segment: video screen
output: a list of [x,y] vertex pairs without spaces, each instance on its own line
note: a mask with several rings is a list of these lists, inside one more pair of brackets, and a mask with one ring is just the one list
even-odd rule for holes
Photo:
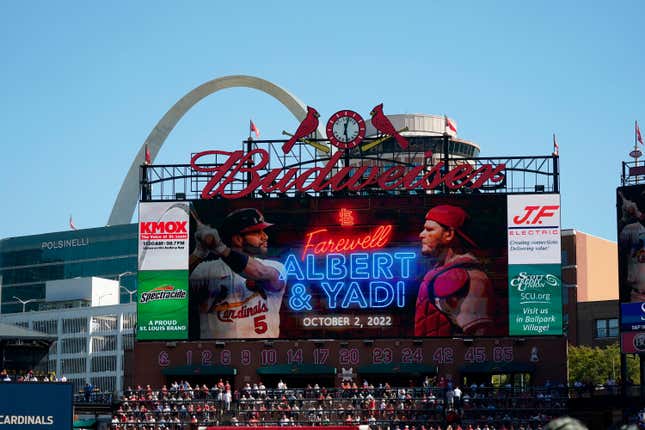
[[423,195],[356,197],[339,196],[261,199],[219,199],[176,202],[143,202],[140,206],[137,340],[266,339],[341,339],[529,336],[562,335],[562,308],[560,202],[558,194],[532,194],[502,195],[466,194],[446,196]]
[[509,334],[507,231],[507,197],[503,195],[344,197],[305,197],[299,198],[272,199],[204,200],[190,202],[188,261],[189,295],[188,323],[190,339],[402,338],[406,337],[504,336]]
[[645,185],[633,185],[617,188],[617,222],[619,266],[619,297],[621,312],[621,340],[623,353],[640,353],[645,352]]

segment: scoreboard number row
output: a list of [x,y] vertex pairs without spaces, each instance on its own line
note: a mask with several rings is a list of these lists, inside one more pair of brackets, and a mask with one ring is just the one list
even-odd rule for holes
[[[369,357],[362,357],[362,350],[358,348],[342,348],[338,350],[338,357],[337,361],[340,366],[353,366],[360,365],[364,359],[369,360],[369,364],[389,364],[398,362],[408,364],[422,364],[425,360],[423,347],[406,347],[402,348],[380,347],[373,347],[370,351]],[[205,349],[195,352],[191,349],[185,352],[185,365],[193,365],[198,364],[202,366],[223,365],[230,365],[235,362],[247,367],[253,364],[253,354],[251,349],[241,349],[236,356],[230,349],[214,350]],[[259,354],[259,362],[261,366],[273,365],[282,362],[289,364],[302,364],[306,362],[322,365],[328,364],[330,360],[330,348],[314,348],[311,357],[305,357],[305,353],[302,348],[291,348],[287,350],[285,356],[281,358],[278,350],[271,348],[263,348]],[[483,346],[471,346],[466,349],[461,360],[468,363],[479,363],[488,361],[499,362],[511,362],[514,358],[513,346],[495,346],[490,350]],[[452,364],[456,361],[454,347],[438,347],[432,350],[430,359],[432,363],[439,365]],[[171,365],[170,354],[166,351],[161,351],[158,356],[158,366],[167,367]]]

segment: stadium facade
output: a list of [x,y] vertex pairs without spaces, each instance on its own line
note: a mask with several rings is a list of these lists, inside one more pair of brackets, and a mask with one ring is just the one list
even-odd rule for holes
[[[566,344],[562,324],[559,176],[557,156],[480,158],[478,145],[456,138],[456,126],[448,117],[426,115],[383,115],[383,104],[375,106],[368,123],[359,113],[344,108],[324,119],[313,107],[301,105],[295,115],[301,123],[285,141],[246,141],[237,152],[207,148],[191,157],[190,165],[144,166],[137,173],[140,200],[139,281],[138,325],[133,366],[136,384],[153,380],[158,385],[177,378],[200,382],[219,377],[231,380],[234,386],[253,381],[291,380],[291,386],[322,378],[332,382],[356,378],[387,379],[398,384],[432,375],[449,376],[458,381],[490,381],[491,375],[503,375],[504,382],[514,385],[566,383]],[[422,280],[433,281],[418,248],[425,212],[438,205],[452,213],[466,211],[478,222],[473,242],[481,245],[476,253],[488,270],[483,293],[469,304],[488,311],[475,325],[456,319],[450,329],[422,331],[416,317],[423,305],[415,305]],[[193,285],[192,257],[198,251],[195,236],[203,237],[204,225],[225,229],[220,234],[228,235],[225,219],[231,214],[258,209],[274,227],[270,231],[270,258],[285,266],[284,280],[256,294],[230,295],[237,287],[216,285],[229,275],[208,275],[209,288]],[[180,117],[201,98],[221,88],[212,82],[192,91],[172,108],[147,139],[153,157]],[[206,252],[201,272],[228,269],[216,257],[209,260]],[[446,287],[441,294],[455,294],[454,303],[461,303],[463,290]],[[244,269],[240,262],[231,266],[235,273]],[[472,329],[478,324],[486,324],[488,331]],[[279,309],[279,315],[270,315],[269,309]],[[112,214],[122,212],[118,203]]]

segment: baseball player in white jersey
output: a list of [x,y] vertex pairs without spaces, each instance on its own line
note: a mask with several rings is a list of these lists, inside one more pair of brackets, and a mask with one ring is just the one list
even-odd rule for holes
[[[285,267],[279,262],[258,258],[267,254],[268,246],[268,237],[264,229],[271,226],[257,209],[246,208],[233,211],[224,220],[219,230],[200,223],[195,234],[196,246],[190,257],[190,276],[191,290],[203,290],[205,297],[199,305],[200,327],[200,339],[212,339],[279,338],[280,324],[280,309],[286,285]],[[210,253],[221,258],[211,261],[203,261]]]
[[619,246],[621,250],[627,257],[627,267],[626,282],[631,289],[630,294],[631,298],[631,302],[641,302],[645,301],[645,228],[640,221],[625,225],[619,235]]

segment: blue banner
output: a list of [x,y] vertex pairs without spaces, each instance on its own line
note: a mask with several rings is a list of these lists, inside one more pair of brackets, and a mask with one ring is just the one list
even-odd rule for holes
[[622,303],[621,308],[622,317],[621,324],[622,331],[645,331],[645,303]]
[[69,383],[0,383],[0,425],[3,430],[68,430],[72,428],[73,394],[73,385]]

